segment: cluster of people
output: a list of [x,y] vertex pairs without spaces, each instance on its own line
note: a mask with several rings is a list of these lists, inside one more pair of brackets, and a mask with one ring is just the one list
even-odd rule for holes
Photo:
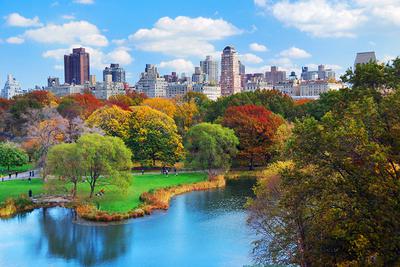
[[[164,167],[161,169],[161,173],[167,176],[168,176],[169,172],[170,172],[170,168],[166,167]],[[174,166],[173,171],[174,169],[174,174],[177,175],[178,175],[178,172],[176,168]]]

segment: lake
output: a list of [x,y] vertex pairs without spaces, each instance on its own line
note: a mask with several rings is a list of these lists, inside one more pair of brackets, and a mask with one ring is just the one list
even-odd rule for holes
[[251,264],[250,252],[251,248],[251,242],[254,238],[246,224],[247,213],[243,208],[246,198],[252,195],[250,180],[229,183],[226,188],[214,190],[193,192],[178,196],[172,199],[169,211],[156,212],[149,216],[137,219],[129,220],[122,224],[108,225],[100,225],[76,220],[75,212],[71,209],[59,208],[38,209],[28,213],[21,214],[13,218],[0,220],[0,266],[144,266],[155,266],[159,267],[168,266],[208,266],[241,266]]

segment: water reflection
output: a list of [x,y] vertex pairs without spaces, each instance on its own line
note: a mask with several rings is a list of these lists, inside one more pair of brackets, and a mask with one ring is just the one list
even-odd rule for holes
[[75,215],[72,210],[61,208],[40,209],[11,219],[0,221],[0,250],[8,252],[0,254],[0,266],[26,266],[30,265],[45,266],[164,266],[242,266],[250,263],[249,252],[253,238],[249,236],[250,232],[245,223],[246,215],[243,206],[247,197],[251,195],[251,182],[237,182],[228,185],[225,189],[195,192],[179,196],[172,200],[170,209],[166,212],[158,212],[151,216],[134,220],[124,224],[106,226],[84,225],[73,223]]
[[47,250],[48,254],[68,260],[72,259],[77,260],[85,266],[92,266],[106,261],[110,261],[122,255],[127,252],[127,240],[132,234],[133,229],[125,225],[97,226],[90,226],[70,223],[77,218],[74,211],[67,209],[58,208],[54,209],[43,209],[38,217],[41,232],[36,247],[39,255],[42,250]]

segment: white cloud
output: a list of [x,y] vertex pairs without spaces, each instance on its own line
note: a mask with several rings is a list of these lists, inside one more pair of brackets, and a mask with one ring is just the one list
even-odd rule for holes
[[397,26],[400,26],[400,1],[396,0],[356,0],[356,1],[359,5],[363,7],[374,16],[380,19],[389,23],[391,23]]
[[117,45],[125,45],[126,43],[126,39],[113,39],[112,42],[113,43]]
[[89,5],[94,4],[94,0],[75,0],[72,2],[79,4]]
[[108,41],[106,37],[100,33],[100,31],[97,26],[86,21],[72,21],[64,24],[59,25],[55,24],[49,24],[43,27],[36,29],[27,30],[23,35],[26,39],[30,39],[37,42],[41,43],[68,44],[81,43],[82,45],[99,46],[108,46]]
[[254,4],[267,14],[271,14],[277,19],[287,26],[296,28],[302,31],[318,37],[354,37],[358,28],[369,24],[374,25],[380,25],[382,30],[386,30],[388,25],[400,26],[400,0],[303,0],[278,0],[274,1],[262,0],[254,0]]
[[266,6],[267,8],[267,0],[254,0],[255,5],[261,7],[265,8]]
[[12,13],[5,17],[6,21],[6,24],[9,26],[20,27],[38,27],[42,26],[42,22],[41,24],[38,16],[33,17],[32,19],[24,17],[21,15],[17,13]]
[[[89,53],[90,57],[90,67],[98,70],[102,70],[111,63],[119,63],[123,65],[127,65],[131,63],[133,59],[129,53],[127,48],[120,47],[108,53],[104,53],[103,51],[98,48],[88,47],[90,46],[85,46],[85,50]],[[82,46],[79,44],[75,44],[67,48],[49,50],[42,53],[42,57],[47,58],[51,58],[59,62],[63,62],[64,55],[71,53],[73,48],[80,47]]]
[[287,26],[296,28],[302,31],[318,37],[350,37],[354,36],[354,30],[365,22],[368,17],[364,14],[364,10],[359,7],[349,5],[348,1],[342,0],[333,1],[323,0],[298,0],[294,1],[280,0],[268,5],[257,4],[267,12],[272,14],[277,19]]
[[247,53],[239,56],[240,60],[242,63],[253,64],[258,64],[263,62],[263,59],[255,55],[250,53]]
[[284,57],[285,58],[291,58],[296,59],[307,58],[311,57],[311,54],[310,54],[304,50],[293,46],[293,47],[290,48],[282,51],[280,52],[280,56]]
[[250,50],[257,52],[264,52],[268,51],[268,48],[264,45],[256,43],[251,43],[249,46]]
[[74,20],[75,18],[75,16],[71,14],[64,14],[66,15],[62,15],[62,18],[66,20]]
[[6,42],[12,44],[20,44],[24,43],[25,40],[24,39],[17,36],[13,37],[10,37],[6,39]]
[[242,33],[242,31],[230,23],[222,19],[214,19],[201,17],[193,18],[183,16],[179,16],[175,18],[163,17],[159,19],[151,29],[140,29],[133,34],[129,36],[129,40],[135,45],[137,49],[150,52],[156,52],[181,57],[195,56],[202,57],[207,54],[215,54],[215,49],[211,41],[219,40]]
[[264,72],[269,71],[271,66],[269,65],[265,65],[257,67],[250,66],[246,66],[246,73],[266,73]]
[[133,59],[126,48],[118,48],[113,51],[107,54],[106,59],[111,62],[120,63],[118,64],[125,65],[129,65],[133,60]]
[[159,68],[166,69],[171,71],[175,71],[179,73],[183,73],[183,72],[187,74],[189,73],[193,73],[194,69],[194,66],[192,62],[188,60],[182,59],[173,59],[175,60],[167,61],[163,61],[158,64]]

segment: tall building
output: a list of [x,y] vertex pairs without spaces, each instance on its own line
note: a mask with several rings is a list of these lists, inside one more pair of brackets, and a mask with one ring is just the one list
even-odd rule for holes
[[89,81],[90,85],[94,86],[95,84],[96,86],[96,75],[90,75],[89,77]]
[[64,55],[64,65],[65,83],[72,84],[79,84],[81,85],[89,81],[90,70],[89,53],[85,52],[85,48],[74,48],[72,54],[68,55]]
[[21,87],[18,81],[10,74],[8,74],[6,82],[2,92],[1,97],[8,99],[10,99],[15,96],[18,95],[25,93],[21,88]]
[[272,65],[270,71],[265,72],[265,78],[266,82],[270,83],[274,85],[278,83],[282,82],[286,80],[286,72],[284,71],[279,71],[278,68],[279,67],[273,66]]
[[219,80],[218,77],[219,73],[218,66],[218,62],[213,60],[212,56],[206,56],[206,58],[204,61],[200,61],[200,67],[203,73],[207,75],[207,81],[211,84],[218,84]]
[[226,46],[221,55],[221,77],[220,81],[221,89],[221,95],[226,96],[238,93],[241,91],[241,82],[239,64],[237,53],[234,47],[230,46]]
[[193,75],[192,76],[192,82],[197,83],[202,83],[206,82],[207,78],[207,75],[204,73],[202,71],[200,67],[195,67],[195,71]]
[[125,76],[125,70],[117,64],[112,64],[114,63],[110,64],[110,67],[106,67],[103,71],[103,81],[105,81],[105,77],[107,74],[111,74],[112,76],[112,82],[120,82],[124,83],[126,81]]
[[59,86],[60,85],[59,78],[57,77],[48,77],[48,87],[57,86]]
[[354,64],[354,67],[355,69],[358,64],[365,64],[371,62],[376,62],[376,57],[375,52],[371,51],[372,52],[361,52],[357,53]]
[[145,72],[142,73],[141,76],[140,80],[136,83],[136,90],[140,93],[145,93],[148,97],[152,98],[159,97],[166,97],[166,93],[167,83],[165,79],[160,77],[156,67],[154,65],[150,64],[146,64]]
[[326,70],[325,65],[319,65],[317,71],[312,71],[307,67],[302,67],[301,79],[304,81],[308,81],[323,80],[335,79],[335,72],[331,69],[327,69]]

